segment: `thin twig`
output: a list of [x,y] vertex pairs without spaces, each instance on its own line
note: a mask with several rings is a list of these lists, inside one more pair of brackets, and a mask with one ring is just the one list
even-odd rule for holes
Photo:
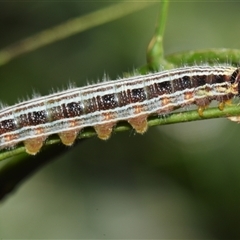
[[153,4],[155,2],[140,2],[136,3],[130,2],[123,2],[113,5],[107,7],[88,14],[80,17],[74,18],[50,29],[45,30],[25,39],[22,40],[1,50],[0,51],[0,66],[5,64],[18,56],[37,49],[66,38],[94,27],[117,19],[127,15],[145,8]]

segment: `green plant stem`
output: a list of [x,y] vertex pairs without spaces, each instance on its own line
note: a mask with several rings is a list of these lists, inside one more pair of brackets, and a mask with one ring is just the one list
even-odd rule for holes
[[50,29],[45,30],[25,39],[22,40],[1,50],[0,51],[0,66],[5,64],[11,60],[23,54],[37,49],[71,36],[84,31],[91,28],[117,19],[127,15],[145,8],[155,2],[149,2],[147,1],[135,3],[126,1],[128,2],[121,2],[96,11],[80,17],[74,18],[57,26]]
[[[221,111],[216,107],[207,109],[203,111],[203,116],[199,116],[198,112],[196,110],[172,113],[167,115],[157,116],[151,116],[148,120],[148,127],[163,125],[179,123],[186,122],[208,119],[224,117],[239,116],[240,114],[240,108],[238,104],[235,104],[231,106],[227,106]],[[14,149],[8,150],[3,150],[0,154],[0,161],[8,158],[12,156],[15,156],[20,154],[27,155],[23,146],[18,146]],[[85,129],[79,134],[78,139],[84,139],[93,137],[97,136],[97,135],[93,128],[89,128],[91,127]],[[117,132],[127,131],[133,128],[126,122],[121,122],[113,129],[113,133]],[[57,145],[61,142],[57,135],[53,135],[46,142],[43,149],[51,145]],[[62,146],[65,150],[68,147]]]
[[169,1],[168,0],[164,1],[163,0],[160,10],[160,17],[158,21],[157,22],[155,32],[149,44],[147,52],[147,68],[144,68],[150,71],[158,71],[161,65],[162,68],[163,66],[170,69],[169,63],[167,63],[164,57],[163,38],[166,25],[168,10],[169,5]]
[[166,56],[166,60],[176,66],[181,66],[184,64],[192,65],[199,64],[207,63],[210,64],[226,64],[226,63],[239,66],[239,62],[240,50],[238,49],[230,49],[222,48],[220,49],[207,49],[190,51],[184,52],[176,53]]

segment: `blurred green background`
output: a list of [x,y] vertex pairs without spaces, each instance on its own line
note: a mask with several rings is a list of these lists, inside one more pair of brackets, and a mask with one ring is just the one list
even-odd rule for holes
[[[240,126],[225,119],[203,121],[150,128],[144,136],[136,135],[133,131],[115,134],[106,142],[93,138],[80,143],[30,177],[12,194],[5,198],[0,207],[0,238],[187,238],[240,238],[240,144],[238,140]],[[1,102],[11,104],[32,95],[33,91],[45,94],[57,89],[67,88],[69,81],[79,86],[98,81],[106,73],[113,79],[146,63],[145,58],[147,46],[152,36],[159,11],[160,3],[120,19],[89,30],[22,56],[0,67]],[[217,2],[171,2],[164,43],[166,54],[187,50],[218,47],[239,48],[239,16],[240,2],[226,1]],[[0,2],[0,49],[21,39],[74,17],[94,11],[113,3],[100,1],[90,2],[85,1],[67,2],[8,2]]]

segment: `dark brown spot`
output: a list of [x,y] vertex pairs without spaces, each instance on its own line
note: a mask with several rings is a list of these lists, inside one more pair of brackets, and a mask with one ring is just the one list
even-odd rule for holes
[[198,87],[202,86],[206,84],[206,76],[205,75],[203,76],[193,76],[191,79],[194,87]]
[[113,109],[117,107],[118,105],[117,101],[115,99],[114,94],[108,94],[101,96],[97,96],[97,100],[99,108],[99,110],[104,110]]
[[181,82],[183,89],[187,89],[185,88],[191,89],[192,87],[192,85],[191,80],[189,76],[184,76],[181,80]]
[[36,111],[28,113],[28,119],[29,125],[34,125],[43,124],[47,122],[46,112],[44,111]]
[[191,80],[189,76],[183,76],[185,77],[173,80],[172,84],[173,86],[174,92],[179,91],[181,91],[185,89],[191,89],[192,87]]
[[225,76],[219,75],[221,76],[217,75],[219,76],[211,76],[212,80],[211,83],[222,83],[226,81],[227,79],[226,80]]
[[79,116],[83,114],[83,108],[82,108],[80,103],[78,102],[79,103],[75,102],[71,102],[71,103],[66,104],[66,115],[64,115],[68,118]]
[[145,92],[143,88],[140,88],[136,89],[128,90],[128,94],[130,95],[130,99],[132,103],[138,102],[142,102],[142,101],[146,100],[146,96]]
[[7,119],[9,120],[4,120],[0,122],[0,134],[7,133],[5,132],[10,132],[16,129],[17,128],[13,119]]
[[165,94],[169,94],[173,93],[173,88],[172,90],[171,83],[168,81],[164,81],[166,82],[156,83],[154,84],[158,94],[160,95]]
[[17,120],[19,127],[30,126],[34,126],[39,124],[43,124],[47,122],[47,119],[45,111],[33,111],[35,112],[24,113],[26,114],[21,114],[17,119]]

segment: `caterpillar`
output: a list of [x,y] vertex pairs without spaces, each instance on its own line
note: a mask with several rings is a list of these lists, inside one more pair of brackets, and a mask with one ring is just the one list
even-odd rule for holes
[[224,107],[224,104],[240,93],[239,80],[240,82],[240,75],[239,68],[231,66],[224,65],[222,66],[191,66],[162,71],[145,75],[134,76],[112,81],[107,81],[79,88],[71,88],[67,90],[39,97],[34,98],[0,110],[0,149],[13,148],[19,143],[23,143],[28,154],[34,154],[38,153],[48,136],[54,134],[58,134],[63,144],[69,146],[73,144],[79,132],[86,127],[93,127],[100,139],[109,139],[113,128],[118,121],[126,121],[139,133],[144,133],[147,129],[147,118],[151,115],[160,115],[170,113],[176,109],[189,105],[197,105],[200,117],[213,99],[219,102],[218,106],[221,111]]

